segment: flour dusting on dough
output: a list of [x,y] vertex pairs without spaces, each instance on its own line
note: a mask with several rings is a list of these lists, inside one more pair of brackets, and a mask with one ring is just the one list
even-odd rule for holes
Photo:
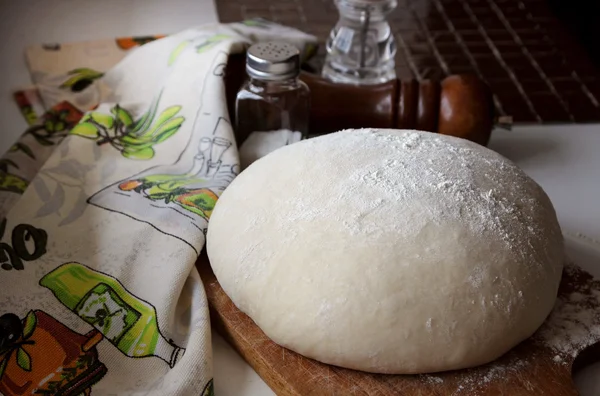
[[[537,329],[553,305],[562,269],[562,235],[551,203],[543,190],[518,167],[498,154],[466,140],[424,132],[367,129],[344,131],[283,147],[252,164],[225,190],[213,212],[207,245],[214,272],[226,293],[274,341],[308,357],[338,366],[381,373],[413,373],[451,370],[483,363],[498,357]],[[501,372],[493,371],[481,381],[491,381]],[[221,216],[220,206],[230,208]]]

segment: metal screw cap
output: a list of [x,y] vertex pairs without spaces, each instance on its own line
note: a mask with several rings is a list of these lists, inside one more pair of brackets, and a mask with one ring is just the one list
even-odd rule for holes
[[252,45],[247,51],[246,64],[246,71],[250,77],[262,80],[283,80],[295,77],[300,73],[300,63],[299,52],[297,48],[291,44],[279,42],[265,42]]

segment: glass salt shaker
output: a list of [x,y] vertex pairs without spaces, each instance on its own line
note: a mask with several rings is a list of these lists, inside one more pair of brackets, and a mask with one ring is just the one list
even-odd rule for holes
[[322,74],[326,78],[335,82],[365,85],[382,83],[396,78],[394,57],[396,52],[396,46],[393,34],[386,19],[388,14],[397,6],[397,0],[334,0],[341,17],[331,32],[326,44],[327,54]]
[[278,42],[266,42],[252,45],[247,51],[246,69],[249,79],[238,92],[236,99],[236,131],[243,143],[240,148],[240,155],[243,169],[250,162],[281,146],[293,143],[308,137],[308,130],[310,103],[310,92],[308,86],[298,78],[300,71],[300,60],[298,48],[290,44]]

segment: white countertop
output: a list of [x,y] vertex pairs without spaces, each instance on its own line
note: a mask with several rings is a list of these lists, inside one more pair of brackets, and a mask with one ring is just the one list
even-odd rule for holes
[[[11,96],[14,89],[31,83],[22,50],[28,45],[45,42],[64,42],[147,34],[172,33],[192,26],[217,20],[215,7],[211,0],[83,0],[38,0],[16,1],[0,0],[0,13],[4,22],[0,25],[0,58],[3,64],[0,79],[0,151],[4,152],[25,129],[26,124]],[[575,126],[517,127],[512,132],[495,131],[490,146],[518,164],[544,188],[554,203],[563,229],[569,235],[581,235],[600,242],[600,132],[600,125]],[[219,396],[239,396],[272,395],[273,393],[251,368],[213,331],[215,393]],[[582,396],[600,396],[600,362],[575,377]],[[569,252],[583,261],[577,261],[596,276],[600,278],[600,260],[593,261],[590,257],[599,257],[586,254],[576,238],[567,238]]]

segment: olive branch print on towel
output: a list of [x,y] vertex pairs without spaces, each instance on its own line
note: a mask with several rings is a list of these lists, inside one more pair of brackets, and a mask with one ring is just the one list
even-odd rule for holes
[[192,138],[186,148],[188,152],[196,152],[190,156],[184,156],[172,165],[157,166],[106,187],[89,198],[88,203],[115,212],[121,213],[151,225],[159,231],[177,238],[188,244],[198,253],[195,243],[198,239],[198,233],[205,234],[207,221],[210,216],[220,194],[239,172],[239,166],[231,161],[231,157],[226,155],[234,144],[226,138],[230,124],[224,117],[218,117],[211,135],[200,137],[196,143]]
[[[46,112],[39,121],[28,127],[19,140],[12,145],[8,151],[0,161],[0,191],[23,194],[36,172],[50,155],[54,149],[67,135],[71,127],[77,123],[83,114],[68,102],[61,102]],[[60,146],[60,152],[64,153],[66,146]]]
[[98,112],[88,112],[72,130],[70,134],[94,140],[98,146],[109,144],[120,152],[126,158],[141,160],[148,160],[154,157],[155,153],[154,146],[168,139],[178,131],[186,118],[177,115],[181,109],[181,106],[171,106],[166,108],[157,117],[157,111],[161,94],[153,102],[148,110],[139,119],[134,120],[131,113],[117,104],[110,109],[111,115]]
[[64,101],[56,105],[50,109],[42,116],[40,121],[27,128],[21,139],[13,144],[9,150],[9,153],[14,153],[21,152],[31,159],[37,160],[36,152],[40,149],[35,147],[32,149],[30,144],[25,143],[23,138],[28,136],[32,137],[34,142],[41,146],[53,146],[57,145],[68,135],[69,131],[81,118],[83,114],[68,102]]
[[173,65],[178,58],[182,52],[191,47],[195,48],[196,53],[200,54],[212,48],[217,44],[227,39],[231,39],[231,36],[224,34],[216,34],[208,36],[206,35],[199,36],[192,39],[187,40],[183,41],[174,48],[171,53],[168,60],[168,64],[169,66]]
[[10,168],[19,169],[19,167],[14,161],[5,158],[0,160],[0,191],[5,191],[12,192],[18,194],[23,194],[27,187],[29,183],[26,179],[16,174],[14,174]]
[[215,90],[222,87],[222,78],[223,68],[227,59],[227,53],[221,51],[214,59],[200,87],[200,99],[195,116],[191,122],[188,140],[176,161],[170,164],[157,165],[108,185],[89,197],[88,203],[95,206],[148,224],[160,232],[178,239],[187,244],[198,254],[206,234],[208,220],[219,196],[239,172],[232,127],[226,114],[226,108],[215,109]]
[[68,72],[69,77],[58,87],[64,89],[68,89],[74,92],[80,92],[90,86],[94,81],[103,77],[104,73],[88,68],[78,68],[72,70]]

